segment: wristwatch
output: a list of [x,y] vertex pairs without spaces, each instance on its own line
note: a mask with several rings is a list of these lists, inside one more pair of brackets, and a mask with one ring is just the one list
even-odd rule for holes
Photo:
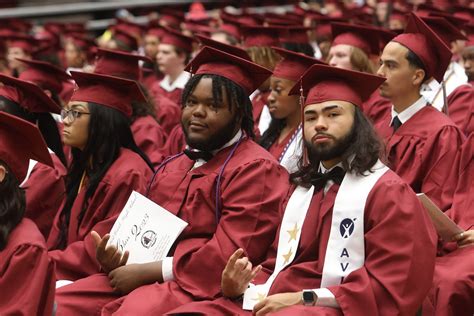
[[304,306],[313,306],[316,304],[318,297],[316,293],[312,290],[303,290],[302,298]]

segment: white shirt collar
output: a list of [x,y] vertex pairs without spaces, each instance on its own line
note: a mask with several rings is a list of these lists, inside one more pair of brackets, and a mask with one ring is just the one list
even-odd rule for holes
[[390,127],[392,124],[392,122],[396,115],[398,118],[402,124],[403,124],[419,111],[427,105],[427,102],[424,97],[420,97],[418,100],[400,113],[397,113],[392,104],[392,112],[391,110],[392,119],[390,123]]
[[183,90],[185,86],[191,76],[191,74],[185,71],[183,71],[176,79],[173,83],[170,83],[170,79],[169,75],[167,75],[161,80],[160,85],[162,88],[168,92],[170,92],[178,88]]
[[[230,146],[234,144],[241,138],[243,134],[242,130],[239,130],[234,136],[231,140],[218,149],[212,151],[210,152],[214,155],[221,150]],[[197,159],[191,169],[192,170],[201,166],[205,164],[206,162],[205,160],[201,159]],[[189,146],[186,147],[189,148]]]
[[332,167],[328,169],[324,167],[323,163],[321,161],[319,167],[319,172],[323,173],[324,174],[331,171],[332,170],[337,167],[339,167],[343,168],[343,166],[342,161]]

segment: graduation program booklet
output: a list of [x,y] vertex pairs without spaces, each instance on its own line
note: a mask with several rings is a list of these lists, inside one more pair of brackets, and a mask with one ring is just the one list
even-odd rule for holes
[[135,191],[133,191],[115,223],[110,233],[111,236],[108,244],[116,245],[122,252],[128,250],[130,254],[127,264],[138,263],[145,263],[163,260],[166,256],[175,241],[188,224],[162,207]]
[[431,201],[431,199],[423,193],[416,194],[428,212],[436,229],[439,236],[445,241],[452,241],[452,237],[457,234],[461,233],[465,230],[462,229],[445,214]]

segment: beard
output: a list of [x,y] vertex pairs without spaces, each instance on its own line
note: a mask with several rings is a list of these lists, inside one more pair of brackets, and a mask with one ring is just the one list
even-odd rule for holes
[[311,163],[312,164],[335,159],[336,158],[342,157],[351,145],[353,141],[355,134],[354,125],[349,133],[340,138],[335,138],[332,135],[324,133],[317,133],[320,135],[324,135],[330,137],[335,141],[331,144],[320,144],[316,145],[311,142],[305,141],[305,146],[308,151],[308,157]]
[[237,124],[239,124],[239,120],[235,119],[216,133],[210,136],[204,140],[196,140],[190,139],[188,135],[187,130],[183,124],[182,126],[183,130],[185,139],[187,145],[194,149],[204,151],[208,151],[208,152],[219,149],[233,138],[235,134],[237,128]]

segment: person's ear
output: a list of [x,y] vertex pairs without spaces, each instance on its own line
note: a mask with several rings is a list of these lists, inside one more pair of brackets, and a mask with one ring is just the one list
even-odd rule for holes
[[415,70],[413,77],[413,83],[416,87],[417,86],[422,84],[426,74],[424,70],[419,68]]
[[5,167],[1,165],[0,166],[0,182],[3,182],[4,178],[5,180],[6,174],[7,172]]

